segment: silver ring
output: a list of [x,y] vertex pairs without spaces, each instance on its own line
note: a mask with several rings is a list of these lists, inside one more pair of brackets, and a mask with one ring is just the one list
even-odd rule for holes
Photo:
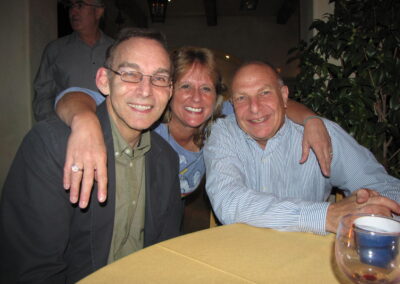
[[84,170],[75,164],[74,163],[71,167],[72,172],[76,173],[77,172],[82,171]]

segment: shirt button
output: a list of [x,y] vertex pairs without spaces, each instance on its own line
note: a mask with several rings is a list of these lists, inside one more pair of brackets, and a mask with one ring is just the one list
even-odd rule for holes
[[135,199],[133,202],[132,200],[132,204],[135,205],[136,203]]
[[132,167],[133,165],[132,161],[131,163],[130,161],[129,166]]
[[129,155],[131,152],[131,150],[130,149],[126,149],[125,152],[125,153]]
[[115,153],[116,158],[117,157],[121,155],[120,154],[117,150]]

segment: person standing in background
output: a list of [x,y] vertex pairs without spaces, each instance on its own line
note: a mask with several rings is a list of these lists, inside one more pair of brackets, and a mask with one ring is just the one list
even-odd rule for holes
[[57,94],[68,87],[75,86],[79,86],[91,89],[96,90],[95,79],[97,69],[103,66],[107,48],[113,43],[113,39],[104,34],[99,27],[100,20],[104,13],[104,5],[103,0],[73,0],[68,1],[69,11],[69,18],[73,33],[49,43],[43,52],[40,66],[34,81],[34,91],[33,110],[36,121],[42,120],[54,113],[54,100]]

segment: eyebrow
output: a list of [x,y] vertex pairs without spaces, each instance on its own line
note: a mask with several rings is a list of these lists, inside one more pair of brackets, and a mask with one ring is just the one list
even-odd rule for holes
[[[139,65],[135,63],[125,62],[123,62],[118,65],[118,68],[124,67],[128,67],[139,70],[140,71],[141,69]],[[154,72],[151,74],[165,73],[170,74],[170,71],[168,69],[164,68],[159,68]]]
[[273,86],[269,84],[265,84],[265,85],[258,89],[257,92],[257,93],[267,89],[271,90],[269,89],[273,89]]
[[[258,92],[259,92],[266,89],[270,89],[274,87],[273,86],[269,84],[266,84],[262,86],[255,91]],[[240,94],[247,93],[247,91],[238,90],[240,91],[235,92],[238,93],[242,93]]]
[[246,95],[246,93],[244,92],[232,92],[232,97],[242,95]]
[[119,68],[124,67],[128,67],[136,69],[140,69],[139,65],[135,64],[136,63],[123,62],[121,63],[117,66]]

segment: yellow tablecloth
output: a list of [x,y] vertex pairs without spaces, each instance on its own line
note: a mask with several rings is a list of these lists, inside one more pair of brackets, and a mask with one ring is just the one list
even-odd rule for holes
[[203,284],[220,283],[345,283],[344,278],[337,270],[334,258],[334,235],[320,236],[309,233],[281,232],[269,229],[258,228],[242,224],[234,224],[235,225],[222,226],[182,236],[144,249],[103,268],[84,279],[79,283],[199,283]]

